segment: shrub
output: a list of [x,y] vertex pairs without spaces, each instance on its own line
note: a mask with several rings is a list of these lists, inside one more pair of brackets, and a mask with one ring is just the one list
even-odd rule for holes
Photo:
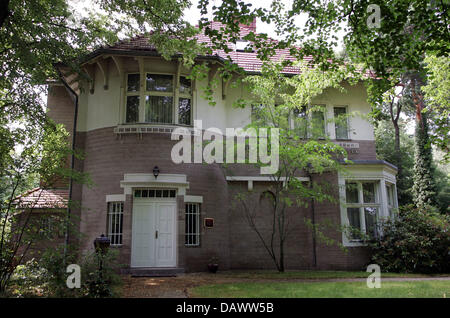
[[41,296],[45,295],[47,288],[47,283],[45,278],[47,275],[47,271],[39,265],[39,264],[35,259],[31,259],[22,265],[18,265],[15,270],[11,278],[9,291],[11,296],[16,297],[32,297]]
[[110,248],[106,254],[94,253],[89,254],[84,258],[81,269],[82,275],[82,290],[83,296],[96,298],[117,296],[114,291],[113,287],[120,284],[121,280],[117,272],[118,265],[115,260],[118,252]]
[[450,238],[450,215],[441,215],[432,210],[421,210],[417,209],[412,206],[406,206],[400,209],[398,217],[394,219],[387,220],[380,225],[382,232],[382,238],[371,241],[370,245],[372,252],[371,262],[380,265],[383,271],[394,272],[441,273],[450,271],[450,258],[449,254]]
[[[75,253],[69,252],[67,258],[66,264],[79,264],[81,269],[81,288],[77,288],[69,289],[66,284],[67,279],[66,266],[64,266],[64,255],[62,249],[49,249],[44,254],[40,262],[41,266],[45,268],[47,273],[46,278],[48,289],[48,296],[59,297],[91,297],[95,298],[104,297],[111,297],[115,296],[113,286],[119,284],[120,280],[120,276],[116,274],[117,265],[115,261],[117,253],[111,249],[104,255],[99,255],[94,252],[78,259]],[[102,269],[100,272],[100,263]]]

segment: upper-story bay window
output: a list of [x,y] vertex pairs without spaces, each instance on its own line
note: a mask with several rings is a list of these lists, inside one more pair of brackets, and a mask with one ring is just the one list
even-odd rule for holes
[[125,118],[125,123],[176,124],[191,125],[192,119],[192,96],[191,81],[184,76],[178,78],[174,75],[146,73],[144,77],[144,83],[140,83],[142,78],[140,74],[127,74]]

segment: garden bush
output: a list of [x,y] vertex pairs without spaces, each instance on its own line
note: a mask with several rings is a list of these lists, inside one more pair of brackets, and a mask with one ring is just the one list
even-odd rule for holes
[[382,271],[389,272],[441,273],[446,273],[450,272],[450,258],[449,254],[450,238],[450,216],[439,214],[431,208],[426,210],[420,210],[411,206],[406,206],[400,209],[400,210],[397,218],[387,220],[380,225],[382,232],[382,236],[378,239],[371,241],[370,246],[372,253],[371,262],[380,265]]
[[[105,255],[94,253],[88,254],[83,257],[77,257],[76,250],[68,251],[66,262],[64,260],[64,251],[62,247],[60,248],[52,248],[45,251],[39,260],[32,260],[23,265],[18,266],[13,276],[11,287],[9,295],[13,297],[82,297],[90,297],[94,298],[105,297],[112,297],[117,296],[115,293],[115,287],[119,285],[121,281],[120,277],[117,273],[118,265],[115,260],[118,252],[110,249]],[[70,264],[76,264],[80,265],[81,273],[81,288],[69,289],[66,284],[68,274],[65,267]],[[100,272],[100,263],[103,269]]]

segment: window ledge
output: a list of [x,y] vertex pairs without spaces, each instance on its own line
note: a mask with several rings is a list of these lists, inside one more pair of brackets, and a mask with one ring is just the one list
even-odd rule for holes
[[140,124],[121,124],[114,128],[114,133],[119,135],[124,134],[132,134],[155,133],[172,133],[174,129],[181,127],[186,128],[191,131],[193,130],[193,126],[182,125],[180,124],[151,124],[144,123]]

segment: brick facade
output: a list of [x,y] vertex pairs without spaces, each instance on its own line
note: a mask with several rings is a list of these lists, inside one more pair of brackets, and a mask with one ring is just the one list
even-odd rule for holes
[[[124,193],[124,189],[120,187],[120,181],[124,179],[124,174],[135,173],[152,173],[153,166],[158,166],[162,174],[185,174],[190,187],[185,194],[202,196],[201,217],[215,218],[214,228],[202,228],[199,247],[185,247],[184,242],[184,196],[177,195],[177,220],[178,224],[177,247],[177,266],[189,271],[204,271],[211,256],[218,257],[221,269],[275,268],[273,263],[255,232],[250,229],[234,196],[239,191],[247,194],[247,182],[226,181],[226,175],[230,173],[237,176],[257,175],[257,171],[244,165],[233,165],[230,171],[226,171],[218,164],[174,164],[170,159],[170,152],[175,141],[170,141],[170,134],[164,133],[131,134],[115,135],[113,126],[84,132],[78,132],[76,138],[76,147],[85,153],[84,160],[76,160],[75,165],[77,170],[87,173],[93,182],[93,186],[74,184],[72,200],[80,206],[72,208],[72,221],[78,224],[82,236],[78,242],[76,235],[71,237],[71,241],[80,244],[81,252],[92,251],[94,238],[107,231],[107,195]],[[291,220],[291,233],[286,242],[286,268],[291,269],[361,269],[368,259],[367,251],[363,248],[350,248],[345,252],[335,245],[327,247],[321,242],[316,242],[316,266],[313,261],[313,243],[311,230],[305,225],[304,219],[311,217],[311,204],[306,207],[288,209]],[[124,205],[123,234],[123,245],[119,248],[119,263],[129,266],[131,258],[133,196],[126,194]],[[63,92],[61,87],[57,87],[55,95],[49,95],[50,115],[56,119],[71,127],[70,120],[59,113],[73,111],[69,108],[70,100],[67,92]],[[339,225],[340,221],[339,205],[330,203],[315,203],[315,217],[317,222],[326,221]],[[375,141],[357,141],[359,147],[357,152],[349,152],[349,159],[375,159]],[[313,178],[334,186],[334,195],[337,196],[337,176],[334,172],[313,176]],[[266,236],[269,232],[269,217],[267,209],[262,208],[259,223]],[[271,183],[255,182],[254,189],[250,195],[256,196],[269,187]],[[327,235],[341,243],[341,233],[331,228]],[[59,95],[66,95],[65,99]]]

